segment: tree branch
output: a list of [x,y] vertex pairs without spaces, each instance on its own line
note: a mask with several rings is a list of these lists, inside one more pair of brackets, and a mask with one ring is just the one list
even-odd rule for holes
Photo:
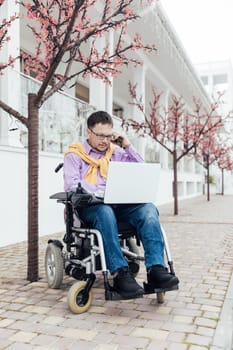
[[53,61],[47,74],[37,94],[37,97],[36,102],[39,106],[41,104],[41,100],[45,91],[57,68],[60,63],[61,60],[67,49],[67,44],[74,25],[77,14],[79,10],[85,1],[86,0],[79,0],[81,1],[76,0],[75,3],[75,7],[69,24],[67,28],[66,34],[60,49]]
[[6,112],[18,120],[27,127],[28,127],[28,119],[24,116],[22,115],[18,112],[2,101],[0,99],[0,108],[1,108]]

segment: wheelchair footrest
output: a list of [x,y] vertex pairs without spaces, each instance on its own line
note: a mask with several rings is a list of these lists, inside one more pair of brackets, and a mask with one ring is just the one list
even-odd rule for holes
[[178,289],[178,284],[175,285],[167,288],[154,288],[152,284],[147,283],[143,282],[143,286],[144,288],[145,294],[162,293],[168,292],[169,291],[178,290],[179,288]]
[[143,295],[139,296],[131,297],[124,297],[120,294],[112,287],[111,288],[111,285],[109,289],[105,291],[105,300],[126,300],[139,298],[143,297]]
[[120,294],[113,290],[109,290],[105,292],[105,300],[122,300],[122,298]]

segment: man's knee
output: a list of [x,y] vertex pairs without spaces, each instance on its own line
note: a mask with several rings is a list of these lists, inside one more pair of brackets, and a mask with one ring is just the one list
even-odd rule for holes
[[140,215],[141,215],[143,219],[148,220],[159,220],[159,213],[157,207],[152,203],[147,203],[145,204],[144,204],[141,210]]
[[115,221],[115,215],[113,210],[110,205],[101,204],[97,206],[96,211],[96,216],[98,216],[98,217],[106,222],[110,222]]

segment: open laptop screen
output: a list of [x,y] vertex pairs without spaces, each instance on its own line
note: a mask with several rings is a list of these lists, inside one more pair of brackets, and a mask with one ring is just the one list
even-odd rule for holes
[[160,170],[160,164],[150,163],[122,162],[116,162],[112,161],[109,165],[107,178],[106,187],[104,198],[104,203],[112,204],[127,203],[148,203],[150,202],[155,203],[158,190]]

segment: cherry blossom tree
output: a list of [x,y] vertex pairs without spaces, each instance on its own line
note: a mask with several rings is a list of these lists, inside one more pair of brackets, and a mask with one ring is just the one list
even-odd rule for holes
[[209,132],[208,132],[205,137],[199,142],[198,147],[195,154],[195,157],[199,164],[200,164],[206,169],[206,173],[207,195],[207,201],[210,201],[210,169],[211,165],[217,162],[222,162],[227,153],[227,149],[222,142],[219,142],[219,141],[216,134]]
[[125,129],[131,128],[141,136],[148,135],[158,143],[171,154],[173,163],[173,185],[174,207],[174,215],[178,215],[178,174],[177,167],[180,160],[187,155],[194,154],[200,141],[205,138],[206,134],[211,132],[214,133],[221,127],[223,120],[222,116],[217,114],[217,110],[221,96],[211,104],[209,111],[205,110],[199,100],[194,98],[194,109],[192,113],[188,112],[184,102],[181,97],[172,96],[170,107],[166,110],[164,106],[160,102],[162,93],[157,93],[153,87],[153,98],[149,105],[149,110],[147,113],[142,102],[142,97],[137,95],[137,84],[133,85],[129,82],[129,89],[132,99],[131,103],[137,107],[144,116],[144,121],[140,122],[130,119],[125,119],[122,124]]
[[[28,116],[22,115],[4,102],[0,100],[0,107],[12,116],[23,123],[28,129],[28,258],[28,270],[27,277],[29,281],[38,281],[38,153],[39,109],[46,100],[56,92],[64,87],[73,87],[78,76],[86,77],[90,75],[110,84],[110,78],[119,75],[123,66],[130,64],[137,65],[141,63],[134,54],[135,50],[144,50],[148,52],[155,50],[155,45],[143,44],[140,35],[135,33],[131,42],[129,41],[128,30],[128,25],[139,18],[140,6],[151,4],[153,0],[72,0],[21,0],[20,4],[26,14],[27,26],[31,31],[36,42],[36,47],[33,55],[22,53],[27,73],[31,70],[37,73],[37,78],[42,82],[37,93],[28,93]],[[110,49],[110,45],[107,40],[104,48],[98,50],[97,41],[113,30],[115,38],[114,47]],[[3,21],[0,43],[8,40],[6,34],[7,26]],[[4,0],[0,0],[0,4],[3,5]],[[11,59],[6,65],[11,64]],[[138,8],[138,14],[134,8]]]
[[221,143],[221,148],[222,150],[218,159],[216,159],[217,166],[218,166],[221,172],[221,195],[224,195],[224,170],[229,171],[233,171],[233,146],[225,142],[226,143]]

